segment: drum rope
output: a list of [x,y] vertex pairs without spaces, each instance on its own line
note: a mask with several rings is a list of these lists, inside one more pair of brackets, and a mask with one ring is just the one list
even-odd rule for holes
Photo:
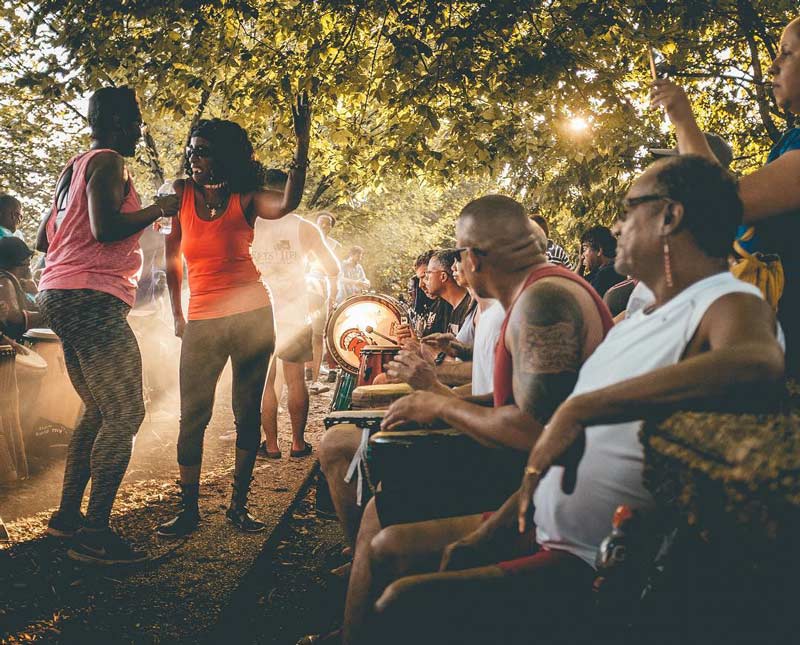
[[350,483],[357,471],[358,476],[357,481],[357,505],[362,507],[363,495],[363,491],[364,475],[361,467],[368,445],[370,437],[370,431],[369,427],[362,428],[362,436],[360,444],[350,464],[344,479],[345,483]]

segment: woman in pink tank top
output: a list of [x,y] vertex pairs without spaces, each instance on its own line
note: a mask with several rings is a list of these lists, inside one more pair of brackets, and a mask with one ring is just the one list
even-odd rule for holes
[[[182,337],[180,372],[181,412],[178,452],[182,503],[178,516],[158,527],[158,535],[175,538],[192,532],[199,523],[198,497],[204,433],[212,414],[216,384],[227,360],[231,358],[233,377],[233,407],[236,429],[236,443],[233,494],[226,516],[238,529],[251,533],[265,530],[265,524],[252,517],[245,506],[261,436],[260,406],[275,337],[271,301],[250,255],[255,218],[278,219],[296,208],[302,197],[307,165],[310,116],[307,96],[301,96],[293,108],[297,147],[284,192],[263,190],[265,169],[256,159],[247,132],[234,122],[217,119],[203,120],[192,130],[185,158],[186,180],[176,180],[174,187],[181,200],[180,212],[166,241],[167,277],[177,336]],[[189,296],[188,323],[184,317],[181,300],[183,258],[188,264]]]
[[[46,253],[46,265],[40,281],[38,299],[44,319],[60,338],[70,379],[86,407],[69,444],[60,508],[49,521],[48,534],[76,538],[67,555],[77,560],[105,564],[145,560],[146,554],[131,547],[107,527],[114,499],[130,458],[133,440],[145,415],[142,388],[141,355],[134,335],[127,322],[127,315],[134,300],[141,261],[138,239],[143,229],[159,217],[177,213],[179,201],[174,196],[159,198],[156,204],[142,209],[123,157],[133,156],[140,135],[141,115],[134,91],[128,88],[107,87],[99,90],[90,97],[88,118],[92,132],[91,149],[71,159],[59,179],[52,209],[40,226],[36,248]],[[93,479],[86,518],[79,511],[88,479]]]

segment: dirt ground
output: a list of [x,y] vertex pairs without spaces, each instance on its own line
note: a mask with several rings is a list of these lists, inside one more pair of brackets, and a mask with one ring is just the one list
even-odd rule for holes
[[[229,388],[220,384],[213,418],[206,435],[200,505],[203,521],[199,530],[187,539],[172,542],[158,541],[154,533],[155,526],[173,516],[177,505],[175,450],[177,419],[146,423],[140,432],[133,458],[115,504],[112,524],[131,540],[148,549],[153,558],[139,566],[96,568],[76,564],[66,557],[66,544],[43,535],[48,517],[58,503],[64,459],[55,461],[19,485],[0,487],[0,511],[12,541],[0,547],[0,642],[124,643],[198,642],[212,630],[254,564],[271,556],[262,554],[265,545],[277,544],[275,553],[290,552],[291,546],[278,544],[272,535],[286,517],[315,469],[315,456],[294,460],[288,457],[290,434],[288,415],[282,410],[279,416],[279,434],[284,455],[281,460],[258,460],[250,501],[251,512],[268,524],[268,532],[255,535],[242,535],[225,522],[224,513],[229,498],[234,445],[218,438],[233,427]],[[307,439],[317,447],[330,401],[330,394],[312,397]],[[306,564],[297,564],[298,571],[305,575]]]

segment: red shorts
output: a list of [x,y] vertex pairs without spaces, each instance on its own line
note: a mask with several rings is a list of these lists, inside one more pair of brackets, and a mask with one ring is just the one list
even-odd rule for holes
[[[509,553],[520,554],[516,557],[495,564],[507,574],[525,574],[537,571],[562,570],[565,577],[581,582],[587,581],[590,585],[595,574],[593,569],[580,558],[565,551],[545,549],[536,542],[536,532],[535,527],[530,527],[525,533],[519,534],[513,543],[509,544]],[[486,511],[481,517],[484,522],[494,514]]]

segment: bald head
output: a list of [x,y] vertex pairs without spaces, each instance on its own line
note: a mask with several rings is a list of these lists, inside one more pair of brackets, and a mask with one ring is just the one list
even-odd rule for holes
[[462,210],[456,223],[457,236],[461,245],[500,253],[520,246],[521,242],[528,240],[533,255],[546,253],[547,244],[546,237],[541,228],[529,219],[523,206],[511,198],[500,195],[487,195],[468,203]]

